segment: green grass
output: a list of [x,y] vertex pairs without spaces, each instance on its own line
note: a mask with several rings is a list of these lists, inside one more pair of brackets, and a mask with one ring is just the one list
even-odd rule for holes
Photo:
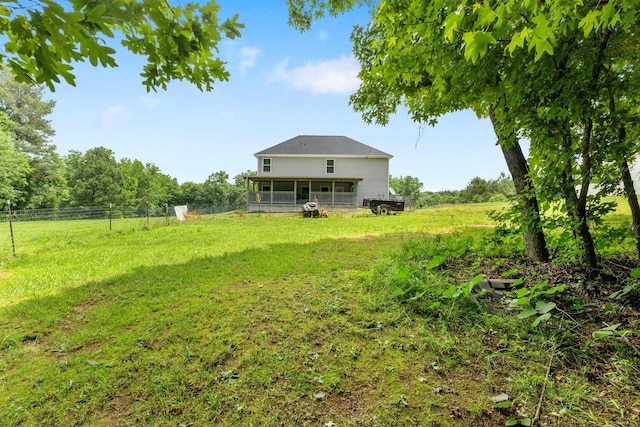
[[[548,346],[541,337],[532,345],[519,336],[527,329],[506,319],[503,312],[469,312],[470,318],[429,318],[408,311],[376,286],[376,271],[416,237],[440,234],[482,235],[491,225],[486,211],[499,205],[474,205],[437,208],[380,218],[366,212],[334,214],[325,219],[304,219],[295,215],[217,215],[178,225],[120,220],[109,233],[108,221],[14,223],[18,256],[13,258],[8,233],[0,235],[0,356],[0,425],[316,425],[470,425],[477,422],[500,426],[515,413],[495,409],[490,397],[505,391],[531,415],[544,377]],[[561,396],[572,395],[570,415],[558,415],[559,425],[584,425],[584,420],[623,426],[634,414],[619,415],[615,404],[605,405],[595,414],[574,409],[592,410],[595,388],[579,385],[580,375],[567,373],[567,380],[554,386],[550,407],[557,409]],[[628,386],[622,365],[620,388]]]
[[[240,252],[250,249],[264,249],[283,243],[309,244],[326,238],[362,238],[366,236],[409,236],[417,234],[448,232],[465,227],[485,226],[488,221],[485,208],[465,209],[458,207],[392,216],[374,216],[364,209],[354,216],[350,214],[332,214],[330,218],[315,220],[304,219],[296,215],[274,216],[252,214],[242,217],[217,215],[194,222],[163,227],[164,218],[151,223],[148,231],[145,220],[114,220],[113,232],[109,232],[109,220],[61,222],[32,222],[14,223],[17,259],[12,259],[8,224],[1,224],[7,228],[0,236],[0,266],[11,276],[10,285],[0,288],[0,306],[41,295],[50,295],[66,288],[80,286],[88,282],[125,274],[138,267],[180,264],[191,260]],[[277,268],[275,277],[282,273]],[[281,264],[281,260],[276,260],[274,264]]]

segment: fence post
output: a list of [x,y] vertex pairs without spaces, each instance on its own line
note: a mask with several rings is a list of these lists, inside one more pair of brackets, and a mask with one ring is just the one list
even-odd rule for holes
[[169,225],[169,212],[168,203],[165,203],[165,213],[166,221],[166,225]]
[[109,227],[110,233],[112,230],[112,205],[110,202],[109,209]]
[[12,216],[11,205],[10,200],[7,200],[9,222],[11,239],[13,256],[15,257],[16,255],[14,236],[12,224]]

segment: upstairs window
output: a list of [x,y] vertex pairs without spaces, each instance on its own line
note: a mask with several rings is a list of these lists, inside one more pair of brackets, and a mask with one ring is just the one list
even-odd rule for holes
[[327,159],[326,162],[326,172],[327,174],[331,174],[335,173],[335,160],[333,159]]
[[262,171],[263,173],[267,173],[271,172],[271,159],[269,158],[263,158],[262,161]]

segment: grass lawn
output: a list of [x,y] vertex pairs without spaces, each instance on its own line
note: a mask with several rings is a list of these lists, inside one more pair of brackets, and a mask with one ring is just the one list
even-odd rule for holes
[[[14,223],[17,257],[12,256],[7,223],[0,224],[0,262],[0,425],[159,425],[282,426],[499,425],[533,416],[543,384],[547,382],[548,345],[543,338],[524,337],[523,327],[497,308],[482,314],[477,325],[446,316],[436,319],[408,310],[376,286],[376,270],[410,242],[428,235],[480,236],[492,226],[486,211],[501,206],[485,204],[426,209],[393,216],[373,216],[367,211],[331,214],[327,219],[304,219],[296,215],[216,215],[178,224],[117,220],[110,232],[108,221]],[[611,372],[619,374],[602,387],[585,381],[589,371],[557,371],[563,378],[550,380],[543,408],[547,421],[563,425],[636,425],[640,409],[637,381],[629,378],[620,359],[613,359]],[[504,410],[495,399],[507,393],[514,408]]]

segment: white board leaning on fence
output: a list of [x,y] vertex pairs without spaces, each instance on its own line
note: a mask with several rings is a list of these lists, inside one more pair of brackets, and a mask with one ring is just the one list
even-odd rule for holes
[[186,204],[181,206],[174,206],[174,209],[176,217],[181,222],[185,220],[188,212],[188,208]]

